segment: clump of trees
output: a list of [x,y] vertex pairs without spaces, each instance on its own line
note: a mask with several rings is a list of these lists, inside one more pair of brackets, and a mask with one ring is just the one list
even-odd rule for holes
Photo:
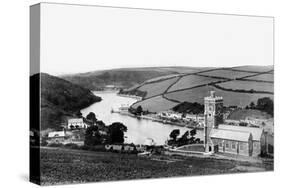
[[178,147],[183,145],[196,144],[202,143],[202,142],[199,138],[195,138],[195,136],[197,133],[196,129],[193,129],[189,131],[186,131],[182,136],[178,138],[179,134],[180,136],[180,131],[179,129],[175,129],[173,130],[172,130],[169,136],[170,138],[170,140],[168,140],[168,145],[174,146]]
[[119,122],[115,122],[108,126],[105,125],[104,122],[96,119],[96,115],[92,112],[87,115],[86,119],[94,122],[91,126],[86,129],[85,136],[84,144],[87,146],[94,146],[104,144],[124,143],[124,134],[127,130],[127,128],[124,124]]
[[257,100],[257,104],[256,104],[253,102],[251,102],[248,106],[247,104],[246,109],[255,109],[263,111],[273,116],[274,114],[274,104],[272,100],[268,97],[262,97],[264,98],[260,98]]

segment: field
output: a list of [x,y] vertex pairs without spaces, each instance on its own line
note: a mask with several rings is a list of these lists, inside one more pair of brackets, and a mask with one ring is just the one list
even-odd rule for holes
[[133,105],[133,109],[139,105],[152,112],[163,111],[173,107],[177,104],[185,101],[190,102],[198,102],[203,104],[204,97],[209,95],[210,90],[215,90],[218,96],[222,96],[224,99],[224,105],[227,106],[232,105],[242,107],[249,105],[252,101],[256,103],[259,98],[268,97],[273,98],[273,73],[273,66],[242,66],[244,67],[222,68],[215,68],[185,69],[187,73],[179,73],[179,69],[177,69],[178,73],[176,74],[167,75],[143,82],[141,85],[127,90],[132,92],[129,93],[138,95],[138,90],[143,93],[147,93],[143,100]]
[[181,89],[194,87],[200,85],[208,84],[208,83],[220,81],[225,79],[219,79],[206,77],[202,76],[194,75],[188,75],[183,77],[175,84],[168,90],[168,92],[176,90],[180,90]]
[[206,72],[202,73],[199,73],[199,75],[202,75],[214,77],[219,77],[233,79],[242,77],[256,74],[254,73],[242,72],[238,71],[226,70],[215,70]]
[[161,96],[155,96],[157,97],[150,98],[139,102],[134,104],[134,105],[131,107],[136,108],[140,105],[142,106],[143,110],[149,110],[151,112],[157,112],[170,109],[177,105],[178,103],[173,102],[165,99]]
[[274,92],[273,83],[258,82],[252,81],[248,81],[234,80],[236,81],[231,81],[218,84],[219,86],[227,89],[240,90],[249,90],[251,89],[257,91]]
[[147,91],[147,96],[146,94],[145,98],[149,98],[149,97],[161,94],[173,83],[178,79],[176,78],[172,78],[167,80],[156,82],[157,83],[146,84],[142,86],[139,88],[138,89],[138,90],[143,91]]
[[232,69],[235,70],[239,70],[253,72],[266,72],[272,70],[273,70],[273,66],[241,66],[237,67],[233,67]]
[[245,120],[246,117],[250,117],[260,119],[268,119],[272,117],[268,114],[264,112],[262,112],[258,110],[248,109],[249,110],[244,109],[242,110],[236,110],[230,113],[228,117],[228,119],[237,120]]
[[265,74],[261,74],[256,76],[247,77],[247,79],[252,80],[257,80],[262,81],[273,82],[274,80],[274,74],[270,74],[269,73]]
[[203,104],[204,100],[204,97],[209,96],[209,91],[212,90],[216,91],[216,95],[224,97],[223,98],[225,107],[226,106],[235,105],[243,107],[250,104],[251,101],[255,102],[260,98],[265,97],[269,97],[273,99],[273,95],[270,94],[246,93],[233,92],[221,90],[210,86],[203,86],[205,87],[200,87],[188,90],[186,90],[165,94],[166,98],[183,102],[185,101],[192,102],[197,102]]
[[123,154],[104,152],[100,152],[77,150],[63,149],[45,148],[41,148],[41,180],[43,185],[75,183],[105,181],[128,180],[133,179],[156,178],[180,176],[189,176],[202,175],[219,174],[243,172],[273,170],[272,164],[254,163],[221,159],[189,157],[183,157],[156,156],[149,158],[145,158],[130,154]]

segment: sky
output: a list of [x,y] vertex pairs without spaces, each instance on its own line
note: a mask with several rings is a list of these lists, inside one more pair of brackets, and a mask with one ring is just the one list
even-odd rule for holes
[[207,14],[188,12],[177,12],[156,10],[130,9],[106,7],[84,6],[42,3],[41,8],[40,53],[41,71],[54,75],[85,72],[108,69],[130,67],[173,66],[218,67],[226,67],[248,65],[273,65],[273,17],[267,17]]

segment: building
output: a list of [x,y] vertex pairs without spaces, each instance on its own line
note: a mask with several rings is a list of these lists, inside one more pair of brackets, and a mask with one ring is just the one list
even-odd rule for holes
[[224,124],[223,113],[223,98],[221,97],[215,96],[215,92],[211,90],[211,94],[209,97],[205,97],[205,110],[204,114],[205,118],[204,133],[204,137],[205,152],[214,152],[229,153],[238,155],[251,156],[257,156],[262,153],[266,153],[267,149],[266,136],[263,128],[258,128],[241,126],[237,126]]
[[89,125],[84,122],[83,119],[84,118],[71,118],[67,120],[67,128],[70,129],[86,129]]

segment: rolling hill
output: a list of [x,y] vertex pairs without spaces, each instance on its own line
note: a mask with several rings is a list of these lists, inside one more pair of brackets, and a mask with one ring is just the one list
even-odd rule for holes
[[41,93],[40,97],[41,109],[40,114],[41,122],[41,130],[49,128],[58,128],[64,116],[72,116],[76,112],[81,109],[86,107],[93,103],[101,100],[101,98],[94,95],[91,91],[80,86],[74,84],[62,79],[45,73],[40,74],[32,75],[31,80],[36,80],[40,79],[41,86],[40,88]]
[[274,73],[273,66],[241,66],[243,67],[221,68],[208,68],[194,69],[176,74],[163,76],[142,82],[142,83],[120,92],[124,94],[133,94],[142,96],[143,100],[132,105],[133,109],[140,105],[145,110],[152,112],[164,111],[170,109],[183,102],[195,103],[195,102],[203,104],[205,96],[208,96],[210,90],[215,90],[218,96],[222,96],[224,99],[224,106],[235,106],[244,107],[248,105],[252,102],[257,102],[258,98],[268,97],[273,100],[274,92],[274,85],[273,81]]
[[124,88],[124,89],[132,87],[142,83],[145,81],[158,81],[153,78],[162,79],[166,79],[173,75],[184,74],[194,72],[201,70],[201,68],[181,67],[145,67],[143,68],[125,68],[106,70],[83,73],[65,75],[59,76],[62,78],[73,83],[92,90],[101,90],[107,85],[114,85],[120,88]]

